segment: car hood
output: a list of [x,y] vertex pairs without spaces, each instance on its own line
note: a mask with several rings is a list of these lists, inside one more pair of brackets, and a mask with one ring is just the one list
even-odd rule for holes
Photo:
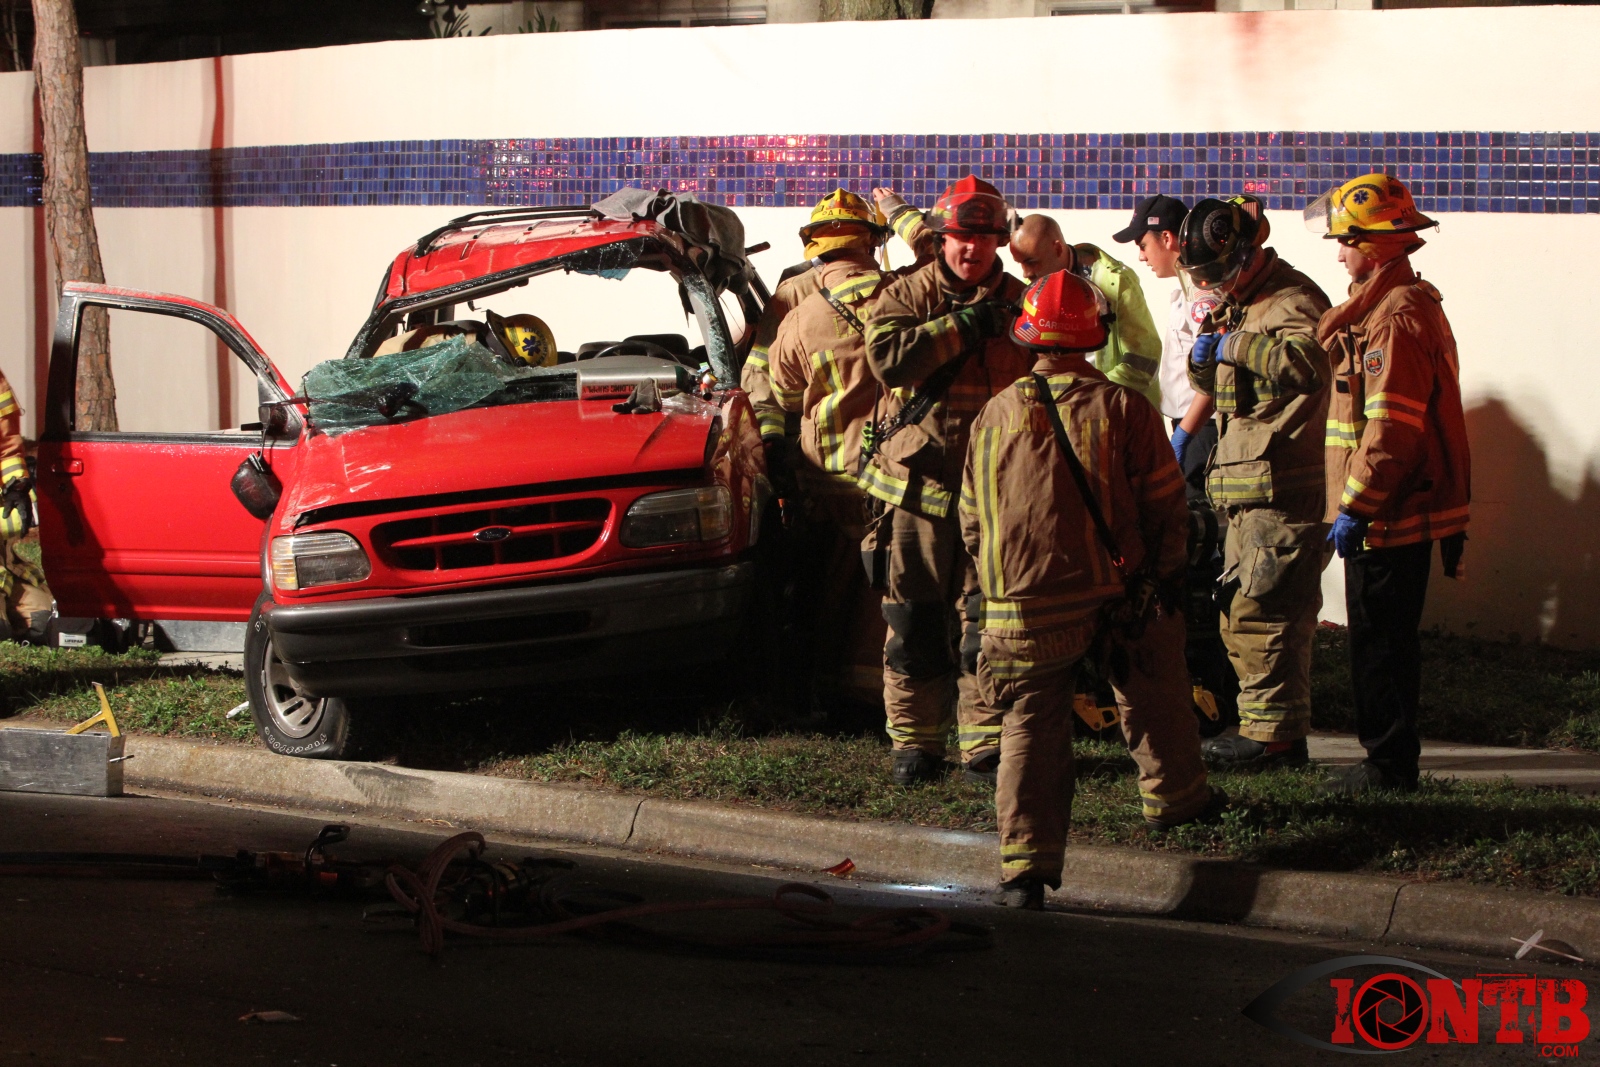
[[481,408],[336,434],[315,433],[298,443],[299,459],[284,503],[284,520],[291,525],[311,510],[358,503],[367,504],[444,494],[653,472],[692,470],[703,467],[720,409],[690,396],[677,396],[662,413],[621,415],[612,411],[613,401],[562,401]]

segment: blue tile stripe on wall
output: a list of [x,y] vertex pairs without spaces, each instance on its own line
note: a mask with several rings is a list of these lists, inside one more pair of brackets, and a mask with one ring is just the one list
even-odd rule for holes
[[[105,207],[319,206],[397,205],[540,206],[589,202],[625,186],[668,188],[731,206],[809,206],[839,184],[864,193],[874,185],[891,185],[918,203],[928,204],[950,181],[970,172],[992,181],[1020,208],[1130,210],[1140,198],[1159,192],[1188,199],[1250,192],[1266,199],[1269,208],[1294,209],[1339,181],[1379,169],[1406,181],[1427,212],[1600,213],[1600,132],[1230,132],[1196,133],[896,135],[774,135],[445,140],[242,147],[218,150],[93,153],[91,175],[96,204]],[[0,155],[0,206],[38,205],[42,167],[37,154]]]

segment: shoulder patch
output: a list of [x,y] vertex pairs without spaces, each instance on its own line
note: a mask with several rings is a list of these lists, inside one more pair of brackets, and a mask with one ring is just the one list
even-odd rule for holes
[[1208,296],[1197,299],[1191,303],[1189,315],[1193,324],[1200,325],[1204,323],[1211,312],[1215,309],[1219,302],[1217,298]]
[[1363,357],[1363,365],[1365,372],[1369,375],[1376,376],[1382,373],[1385,367],[1385,355],[1383,349],[1374,349],[1366,353]]

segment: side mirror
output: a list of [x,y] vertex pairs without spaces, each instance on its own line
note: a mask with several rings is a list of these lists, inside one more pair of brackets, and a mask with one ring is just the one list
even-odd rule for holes
[[286,406],[279,403],[261,404],[258,409],[258,418],[265,439],[279,438],[287,435],[290,424],[290,416]]
[[237,468],[231,480],[230,488],[243,507],[254,517],[261,520],[268,520],[275,510],[281,496],[281,484],[265,463],[261,453],[257,452],[249,455]]

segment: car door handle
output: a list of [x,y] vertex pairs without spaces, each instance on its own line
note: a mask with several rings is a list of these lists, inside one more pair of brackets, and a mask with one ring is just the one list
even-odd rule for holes
[[79,475],[83,473],[84,467],[82,459],[71,459],[64,461],[58,461],[52,465],[52,473],[59,475]]

